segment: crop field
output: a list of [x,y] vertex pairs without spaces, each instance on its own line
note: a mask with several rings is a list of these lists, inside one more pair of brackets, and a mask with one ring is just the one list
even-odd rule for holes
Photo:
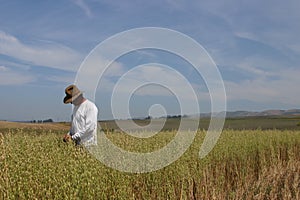
[[[0,199],[289,199],[293,200],[300,199],[300,130],[234,130],[228,129],[224,130],[214,149],[203,159],[199,159],[199,150],[206,132],[202,130],[198,132],[193,143],[179,159],[165,168],[153,172],[137,174],[121,172],[106,166],[91,155],[85,148],[63,143],[62,138],[66,131],[63,127],[53,129],[45,127],[37,128],[31,127],[13,128],[0,127]],[[113,143],[126,150],[139,152],[152,151],[161,148],[173,139],[176,131],[164,131],[148,139],[137,139],[120,132],[106,132],[107,136]]]

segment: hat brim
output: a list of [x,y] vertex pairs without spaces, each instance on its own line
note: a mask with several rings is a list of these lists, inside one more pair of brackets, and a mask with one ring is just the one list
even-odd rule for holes
[[69,95],[66,95],[64,98],[63,102],[66,104],[73,102],[75,99],[76,101],[76,97],[77,99],[82,93],[83,92],[79,92],[79,93],[73,96]]

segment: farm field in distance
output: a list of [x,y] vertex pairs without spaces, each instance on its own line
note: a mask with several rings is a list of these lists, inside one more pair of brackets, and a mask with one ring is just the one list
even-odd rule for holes
[[[0,199],[294,199],[300,199],[300,135],[299,118],[242,118],[226,119],[225,128],[213,150],[203,159],[199,159],[199,152],[209,120],[203,119],[194,141],[188,150],[178,160],[166,167],[157,171],[141,174],[134,174],[122,172],[109,168],[89,154],[86,149],[62,142],[62,137],[68,130],[68,123],[33,124],[6,122],[0,122]],[[116,145],[126,150],[136,152],[150,152],[161,148],[171,141],[176,133],[176,119],[169,119],[166,124],[163,131],[148,139],[135,138],[118,131],[112,122],[100,122],[108,138]],[[149,121],[141,120],[136,122],[146,125]]]
[[[280,117],[276,116],[272,117],[268,116],[269,117],[242,117],[228,118],[225,120],[224,129],[243,130],[254,130],[258,129],[267,130],[273,129],[284,130],[300,130],[300,116],[288,117]],[[154,125],[159,123],[163,120],[167,120],[162,130],[172,130],[177,129],[181,118],[171,118],[169,119],[153,119],[152,121]],[[103,129],[114,130],[118,131],[119,129],[115,121],[100,121],[101,126]],[[202,117],[204,118],[200,118],[199,129],[203,129],[207,130],[210,122],[210,118],[206,118]],[[138,125],[144,126],[148,125],[151,121],[147,119],[139,119],[134,120]],[[122,120],[117,123],[126,123],[126,120]],[[197,119],[189,119],[192,121]]]

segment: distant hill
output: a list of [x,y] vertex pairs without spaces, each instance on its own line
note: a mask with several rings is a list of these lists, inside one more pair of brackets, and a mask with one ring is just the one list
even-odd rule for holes
[[[288,110],[266,110],[258,112],[250,111],[228,111],[226,112],[226,116],[227,118],[244,117],[252,117],[273,116],[277,116],[288,117],[299,116],[300,118],[300,109],[292,109]],[[201,117],[210,117],[211,115],[211,113],[205,113],[201,114]],[[221,113],[214,113],[213,116],[217,116]]]

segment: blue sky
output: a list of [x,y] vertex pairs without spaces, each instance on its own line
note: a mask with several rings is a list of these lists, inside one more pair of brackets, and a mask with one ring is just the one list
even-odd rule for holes
[[[113,1],[105,0],[13,1],[1,1],[0,12],[0,89],[1,93],[0,120],[27,120],[52,118],[56,121],[69,120],[72,106],[62,104],[65,87],[74,82],[77,70],[86,56],[98,44],[114,34],[134,28],[143,27],[162,27],[172,29],[183,33],[194,39],[204,47],[218,66],[224,81],[227,97],[227,110],[246,110],[285,109],[299,108],[300,102],[299,78],[300,72],[300,15],[299,10],[300,2],[296,0],[279,1],[275,0],[257,1],[242,1],[238,0],[218,1],[185,1],[173,0],[134,1],[119,0]],[[143,52],[132,53],[118,59],[115,66],[108,73],[109,83],[102,83],[103,90],[98,90],[95,102],[100,112],[99,119],[107,119],[112,117],[110,113],[110,97],[112,86],[124,73],[134,66],[155,62],[172,65],[188,79],[192,82],[197,91],[202,112],[210,112],[210,106],[204,82],[192,72],[185,61],[163,53],[149,50]],[[178,114],[178,104],[172,95],[166,95],[169,91],[165,93],[158,92],[152,88],[147,88],[133,96],[130,107],[133,116],[146,116],[150,105],[160,103],[164,106],[168,114]],[[140,70],[138,75],[142,77],[143,74],[152,72]]]

